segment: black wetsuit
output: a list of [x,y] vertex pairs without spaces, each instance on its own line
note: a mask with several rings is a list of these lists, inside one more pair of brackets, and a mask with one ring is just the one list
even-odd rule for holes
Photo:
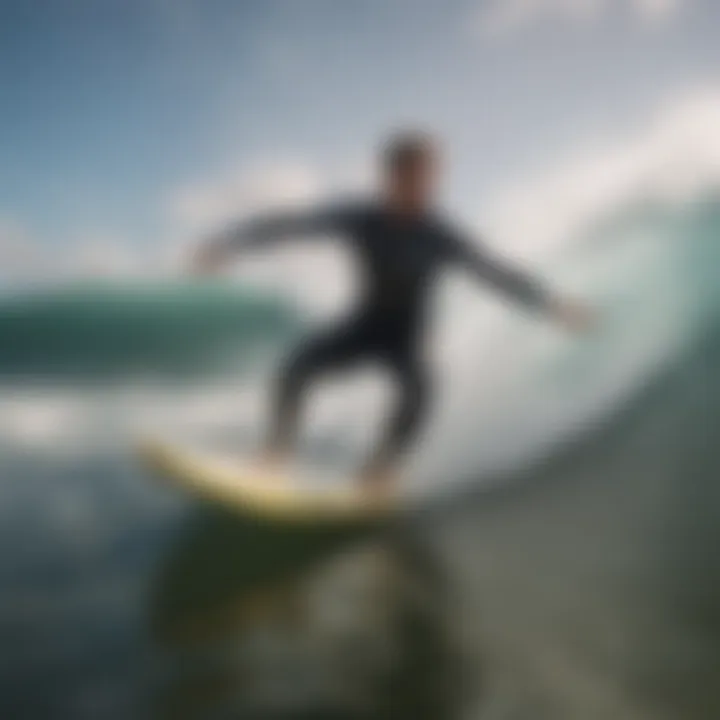
[[428,373],[419,350],[426,318],[431,285],[443,266],[455,264],[467,267],[484,282],[513,299],[533,308],[543,308],[548,296],[541,286],[528,276],[490,256],[485,250],[466,240],[464,236],[438,215],[430,213],[414,218],[403,217],[391,212],[380,203],[367,202],[350,205],[340,205],[314,211],[276,215],[242,225],[227,237],[227,243],[244,247],[262,245],[280,239],[321,233],[346,238],[354,248],[361,281],[359,301],[350,315],[336,326],[305,342],[292,356],[279,380],[274,420],[269,440],[274,449],[285,448],[294,438],[300,401],[309,381],[322,372],[344,369],[360,361],[377,361],[391,371],[401,391],[399,403],[373,460],[377,464],[388,462],[404,450],[419,429],[427,409],[429,390]]

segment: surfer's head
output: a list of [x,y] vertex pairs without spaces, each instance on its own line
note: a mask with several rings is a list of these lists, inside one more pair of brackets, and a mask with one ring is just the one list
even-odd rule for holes
[[437,141],[429,134],[421,131],[403,131],[391,136],[382,149],[382,163],[385,193],[391,205],[402,212],[415,213],[423,212],[432,204],[437,184],[439,165],[439,149]]

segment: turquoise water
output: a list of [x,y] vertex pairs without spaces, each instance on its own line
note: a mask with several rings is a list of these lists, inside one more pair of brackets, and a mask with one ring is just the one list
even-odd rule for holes
[[292,308],[276,299],[257,293],[242,292],[227,285],[186,283],[150,284],[98,284],[72,285],[42,292],[18,293],[0,298],[0,375],[49,380],[54,378],[99,379],[127,378],[133,376],[207,373],[230,369],[254,348],[285,336],[300,321]]

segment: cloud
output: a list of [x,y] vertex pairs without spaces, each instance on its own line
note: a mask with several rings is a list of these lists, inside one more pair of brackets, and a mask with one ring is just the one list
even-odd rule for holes
[[480,15],[480,27],[483,32],[494,36],[505,35],[522,29],[544,19],[554,20],[559,19],[567,19],[577,22],[585,22],[593,19],[602,10],[603,0],[494,0]]
[[681,10],[681,0],[492,0],[484,5],[475,24],[483,35],[501,37],[523,30],[540,22],[569,22],[575,24],[590,24],[603,17],[614,9],[629,11],[635,20],[644,26],[655,26],[668,21]]
[[16,220],[6,217],[0,217],[0,266],[4,278],[26,277],[34,272],[41,259],[41,254],[37,246],[24,226]]
[[94,278],[113,278],[142,277],[156,271],[159,266],[151,251],[134,247],[123,238],[108,233],[96,232],[74,236],[60,247],[44,243],[32,236],[23,224],[14,219],[0,218],[0,280],[4,286],[22,285],[28,283]]
[[568,239],[572,233],[596,219],[633,204],[645,202],[684,203],[720,189],[720,137],[715,129],[720,126],[720,85],[695,90],[662,105],[639,131],[577,148],[548,171],[533,179],[526,178],[517,187],[505,189],[494,203],[494,230],[513,237],[524,251],[542,253],[548,246]]
[[[260,162],[235,168],[215,176],[183,184],[170,192],[160,211],[167,234],[166,242],[153,243],[149,246],[129,242],[127,238],[101,229],[73,233],[63,242],[62,249],[34,239],[21,222],[0,216],[0,279],[4,285],[28,282],[97,278],[105,279],[161,276],[175,273],[186,264],[188,244],[195,245],[203,236],[234,220],[241,220],[256,213],[274,208],[311,204],[327,191],[329,184],[322,173],[307,163],[295,160]],[[336,178],[341,187],[366,185],[366,174],[359,165],[350,167]],[[307,264],[295,258],[293,268]],[[283,280],[294,271],[286,269]],[[263,274],[277,276],[265,270]]]
[[653,23],[664,22],[670,19],[680,11],[681,7],[681,0],[631,0],[631,5],[639,18],[647,23]]
[[318,196],[324,189],[320,174],[307,164],[296,161],[284,161],[259,164],[226,173],[220,177],[187,184],[172,192],[166,206],[171,224],[185,233],[195,235],[216,229],[219,225],[274,206],[308,202]]
[[93,233],[74,242],[69,249],[63,270],[65,275],[74,278],[100,278],[105,279],[142,277],[153,274],[159,270],[157,259],[151,251],[134,247],[123,238],[109,234]]

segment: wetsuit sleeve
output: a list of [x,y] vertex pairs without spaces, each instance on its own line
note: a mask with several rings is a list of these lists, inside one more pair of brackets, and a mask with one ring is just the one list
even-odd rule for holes
[[246,248],[260,247],[295,237],[305,237],[317,234],[346,231],[352,223],[353,213],[350,208],[342,206],[329,206],[310,210],[280,212],[257,217],[228,227],[215,236],[214,241],[219,245],[230,251],[239,251]]
[[551,299],[549,291],[538,279],[492,253],[488,249],[453,232],[448,232],[446,236],[446,246],[449,259],[467,268],[480,280],[511,299],[533,309],[542,310],[547,308]]

